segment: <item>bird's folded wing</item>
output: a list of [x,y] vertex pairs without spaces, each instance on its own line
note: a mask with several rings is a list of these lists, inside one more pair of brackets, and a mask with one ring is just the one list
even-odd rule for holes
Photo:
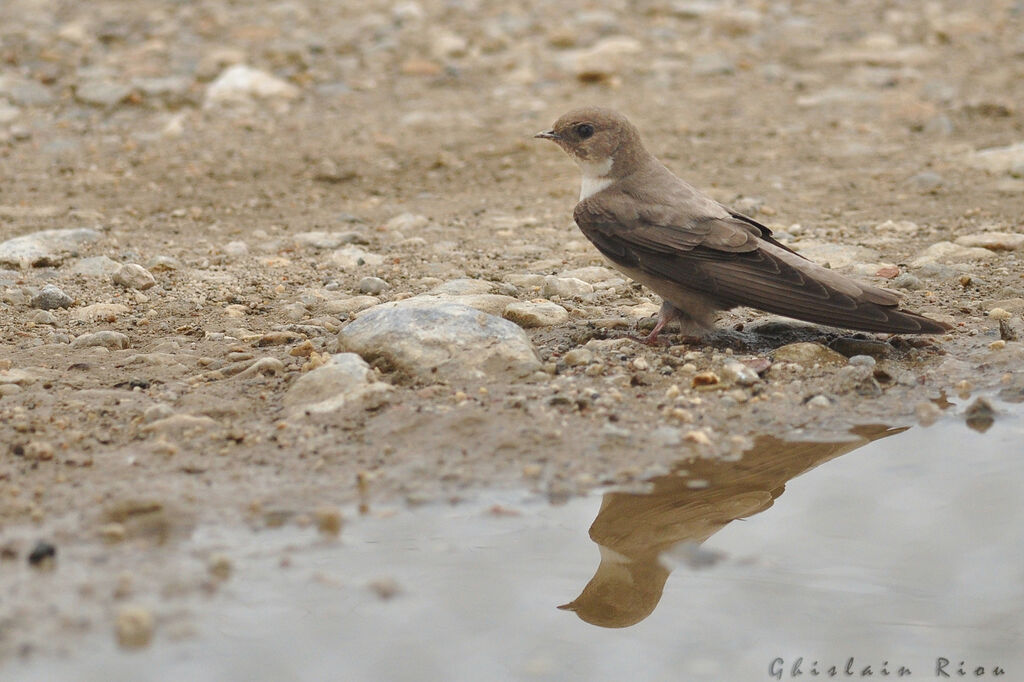
[[601,200],[594,198],[578,203],[574,216],[581,230],[607,258],[626,268],[638,268],[647,274],[708,295],[727,305],[751,306],[779,314],[822,323],[865,329],[894,330],[892,326],[917,325],[903,317],[913,314],[895,311],[900,298],[897,293],[857,282],[807,260],[775,241],[764,226],[726,212],[722,217],[689,214],[686,207],[648,207],[633,201]]

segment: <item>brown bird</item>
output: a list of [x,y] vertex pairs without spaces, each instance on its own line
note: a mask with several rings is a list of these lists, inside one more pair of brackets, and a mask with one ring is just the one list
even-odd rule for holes
[[645,149],[636,127],[617,111],[589,106],[569,112],[558,119],[551,130],[538,133],[535,137],[552,140],[574,159],[582,171],[580,199],[573,213],[580,230],[616,268],[664,298],[657,323],[645,342],[654,343],[665,324],[678,319],[684,334],[701,334],[713,328],[717,311],[747,306],[801,320],[863,331],[912,334],[943,333],[950,326],[898,307],[900,294],[853,280],[806,259],[773,238],[771,230],[745,215],[732,211],[677,177]]

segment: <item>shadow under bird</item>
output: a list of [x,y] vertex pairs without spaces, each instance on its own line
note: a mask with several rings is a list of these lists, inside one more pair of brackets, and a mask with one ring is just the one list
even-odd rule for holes
[[699,335],[713,328],[717,311],[746,306],[810,322],[870,332],[917,334],[945,333],[949,325],[899,308],[900,294],[853,280],[809,260],[777,241],[767,227],[713,200],[673,174],[644,147],[638,131],[622,114],[605,108],[589,107],[571,111],[557,120],[552,129],[534,136],[554,141],[579,165],[582,175],[580,198],[573,215],[581,231],[616,268],[664,298],[657,323],[645,342],[654,344],[665,324],[677,319],[684,334]]

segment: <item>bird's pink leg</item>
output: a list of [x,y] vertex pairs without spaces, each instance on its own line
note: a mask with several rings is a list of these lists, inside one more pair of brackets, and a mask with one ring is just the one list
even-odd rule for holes
[[675,320],[683,319],[684,313],[673,306],[666,300],[662,304],[659,313],[658,321],[651,332],[642,342],[647,345],[656,345],[661,343],[658,339],[659,334],[666,324]]

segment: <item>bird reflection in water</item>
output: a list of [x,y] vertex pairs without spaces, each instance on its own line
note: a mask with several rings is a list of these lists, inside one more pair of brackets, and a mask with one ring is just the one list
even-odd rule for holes
[[[602,505],[588,535],[600,548],[600,563],[595,574],[576,599],[557,608],[574,611],[583,621],[610,629],[632,626],[649,616],[657,606],[671,569],[665,566],[661,555],[682,544],[697,546],[734,520],[748,517],[768,509],[784,491],[786,482],[825,462],[859,448],[871,442],[907,430],[877,425],[863,425],[851,429],[851,439],[840,442],[790,442],[770,436],[760,436],[737,462],[698,458],[680,462],[673,473],[651,479],[650,493],[609,492],[603,496]],[[707,482],[703,487],[694,487],[694,481]]]

